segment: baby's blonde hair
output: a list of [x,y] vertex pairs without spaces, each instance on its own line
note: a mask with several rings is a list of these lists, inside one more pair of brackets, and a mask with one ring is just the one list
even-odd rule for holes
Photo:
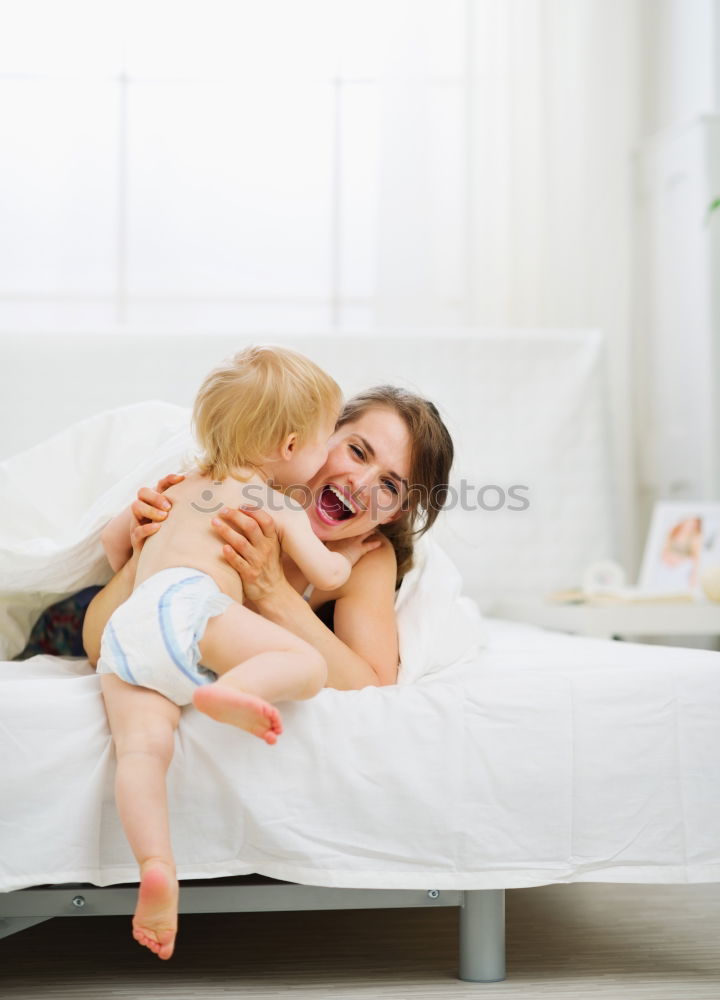
[[197,438],[203,452],[198,464],[201,473],[222,481],[233,467],[257,467],[282,445],[290,434],[296,433],[299,448],[308,441],[324,419],[335,419],[342,404],[342,393],[336,382],[313,362],[299,353],[283,348],[262,346],[247,348],[212,371],[202,383],[194,404],[193,421]]

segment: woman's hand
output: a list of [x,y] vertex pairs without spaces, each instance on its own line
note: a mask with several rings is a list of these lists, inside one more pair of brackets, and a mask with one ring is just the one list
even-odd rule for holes
[[148,487],[142,487],[138,492],[136,500],[131,504],[131,510],[135,523],[131,531],[131,542],[134,556],[138,554],[147,538],[159,529],[172,505],[171,498],[163,496],[164,492],[171,486],[181,482],[185,477],[179,474],[168,474],[159,481],[154,491]]
[[382,539],[379,533],[374,529],[363,535],[326,542],[327,548],[340,553],[348,559],[353,567],[365,555],[381,546]]
[[281,550],[274,522],[268,513],[258,508],[228,509],[224,507],[212,521],[214,529],[226,543],[223,547],[223,555],[227,562],[240,576],[245,597],[256,605],[274,595],[286,582],[280,558]]

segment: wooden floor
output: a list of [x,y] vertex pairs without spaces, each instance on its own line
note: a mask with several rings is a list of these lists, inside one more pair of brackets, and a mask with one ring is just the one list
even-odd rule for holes
[[162,963],[131,941],[129,917],[56,919],[0,941],[0,998],[11,1000],[110,1000],[168,1000],[291,997],[295,1000],[322,998],[412,998],[416,1000],[444,1000],[481,995],[490,998],[599,998],[665,1000],[720,1000],[720,885],[658,886],[576,884],[507,891],[507,981],[486,986],[457,981],[457,910],[340,911],[183,916],[176,954],[169,963]]

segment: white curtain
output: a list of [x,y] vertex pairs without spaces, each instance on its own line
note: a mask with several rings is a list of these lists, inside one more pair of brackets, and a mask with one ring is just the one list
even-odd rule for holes
[[395,42],[387,47],[392,60],[384,79],[375,318],[379,325],[429,327],[455,325],[601,328],[607,337],[611,422],[621,552],[637,553],[633,527],[633,472],[630,369],[631,355],[633,239],[633,147],[638,138],[641,79],[638,6],[635,0],[467,0],[462,10],[464,87],[453,104],[442,67],[437,68],[436,21],[443,11],[431,0],[386,5]]

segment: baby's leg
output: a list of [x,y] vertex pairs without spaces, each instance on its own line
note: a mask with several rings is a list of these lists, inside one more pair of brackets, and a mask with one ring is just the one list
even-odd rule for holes
[[194,705],[216,720],[238,726],[273,744],[282,730],[280,714],[271,702],[311,698],[321,690],[327,678],[327,666],[324,659],[312,646],[286,630],[238,604],[232,604],[223,614],[210,619],[199,645],[202,664],[220,675],[216,683],[198,688],[194,695]]
[[125,833],[140,867],[141,881],[133,924],[133,934],[136,940],[165,960],[172,955],[177,927],[178,886],[171,844],[165,778],[174,750],[174,736],[180,716],[180,708],[155,691],[127,684],[115,675],[103,674],[100,681],[117,755],[116,802]]

